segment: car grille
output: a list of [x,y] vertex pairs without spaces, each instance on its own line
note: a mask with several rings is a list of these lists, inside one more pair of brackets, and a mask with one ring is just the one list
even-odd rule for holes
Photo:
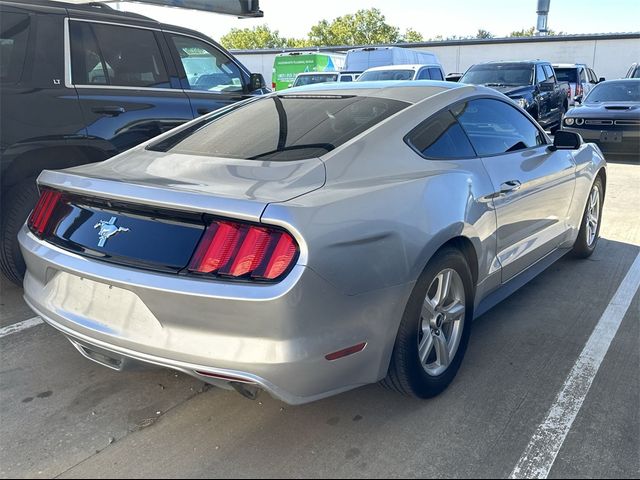
[[615,125],[622,126],[633,126],[640,125],[640,119],[624,119],[622,120],[615,120]]
[[611,120],[603,120],[597,119],[595,120],[585,120],[585,124],[588,125],[600,125],[604,126],[609,125],[613,125],[615,121]]

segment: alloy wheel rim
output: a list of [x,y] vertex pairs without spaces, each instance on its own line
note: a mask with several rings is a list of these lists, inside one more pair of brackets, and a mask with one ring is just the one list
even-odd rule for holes
[[464,325],[465,315],[465,294],[462,279],[454,269],[445,269],[436,275],[428,289],[421,311],[420,328],[418,334],[418,354],[420,363],[427,374],[431,376],[438,376],[445,372],[453,360],[459,347]]
[[594,187],[590,195],[588,204],[586,221],[588,246],[592,246],[596,239],[598,229],[600,208],[600,196],[598,187]]

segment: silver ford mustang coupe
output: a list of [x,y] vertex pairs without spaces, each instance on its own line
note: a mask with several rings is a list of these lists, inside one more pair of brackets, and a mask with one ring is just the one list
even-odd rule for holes
[[83,356],[118,371],[140,362],[174,369],[253,398],[262,390],[290,404],[305,403],[378,381],[404,394],[427,398],[442,392],[457,374],[468,344],[472,321],[568,252],[587,258],[596,247],[606,186],[606,163],[599,149],[572,132],[559,132],[553,141],[518,105],[489,88],[441,82],[422,81],[316,85],[251,99],[196,120],[105,162],[39,175],[40,200],[18,237],[28,268],[24,284],[26,301],[44,320],[64,334]]

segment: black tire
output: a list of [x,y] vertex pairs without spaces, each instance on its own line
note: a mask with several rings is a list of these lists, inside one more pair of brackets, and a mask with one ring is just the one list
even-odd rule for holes
[[[387,377],[381,382],[383,386],[408,396],[420,398],[432,398],[446,389],[456,376],[465,354],[468,344],[473,316],[474,292],[472,276],[464,255],[458,249],[445,247],[432,258],[421,275],[408,301],[397,335]],[[464,286],[465,302],[465,313],[459,346],[447,369],[439,375],[435,376],[428,374],[419,358],[418,351],[418,344],[421,328],[421,312],[428,289],[439,273],[446,269],[451,269],[458,273]]]
[[[601,177],[597,177],[589,193],[581,222],[579,233],[572,250],[573,255],[578,258],[588,258],[593,254],[598,243],[602,217],[602,213],[605,195],[604,186]],[[595,189],[598,189],[599,195],[599,206],[597,216],[597,227],[594,239],[590,243],[588,223],[590,210],[590,200]]]
[[2,195],[2,214],[0,220],[0,271],[12,282],[21,286],[25,271],[25,264],[20,251],[17,236],[19,231],[35,205],[39,196],[34,176],[15,185]]

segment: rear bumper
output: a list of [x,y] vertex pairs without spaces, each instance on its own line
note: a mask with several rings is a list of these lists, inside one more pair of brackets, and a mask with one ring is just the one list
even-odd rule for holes
[[[24,227],[19,238],[27,266],[25,281],[25,300],[43,319],[66,335],[84,356],[117,370],[124,369],[131,361],[171,368],[216,384],[211,375],[256,385],[289,404],[306,403],[379,380],[385,376],[399,322],[413,283],[353,296],[344,295],[309,268],[298,264],[281,283],[260,285],[222,282],[137,270],[81,257],[39,240]],[[366,347],[360,352],[335,361],[326,361],[325,355],[366,341]]]

